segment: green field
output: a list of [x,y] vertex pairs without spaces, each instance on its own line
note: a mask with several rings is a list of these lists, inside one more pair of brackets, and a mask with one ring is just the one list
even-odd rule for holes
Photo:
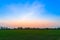
[[0,30],[0,40],[60,40],[60,30]]

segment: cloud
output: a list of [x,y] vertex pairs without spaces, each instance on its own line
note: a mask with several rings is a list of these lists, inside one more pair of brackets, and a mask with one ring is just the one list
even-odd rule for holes
[[8,13],[7,17],[8,16],[9,16],[13,18],[17,18],[16,17],[21,20],[25,20],[34,19],[38,18],[38,15],[43,13],[44,11],[44,5],[38,2],[34,1],[32,4],[28,3],[28,2],[24,4],[16,4],[18,5],[14,4],[8,5],[6,6],[8,10],[9,11],[10,11],[10,14]]

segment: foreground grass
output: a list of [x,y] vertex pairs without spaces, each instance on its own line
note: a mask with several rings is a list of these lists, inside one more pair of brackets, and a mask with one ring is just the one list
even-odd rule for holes
[[60,30],[0,30],[0,40],[60,40]]

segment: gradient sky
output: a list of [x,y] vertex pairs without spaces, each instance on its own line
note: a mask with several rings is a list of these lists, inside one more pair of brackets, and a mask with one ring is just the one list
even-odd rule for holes
[[49,28],[58,27],[60,26],[60,0],[0,0],[0,25],[8,26],[15,27],[21,26],[22,27],[35,27],[38,28],[36,27],[43,28],[49,27],[47,28],[51,27]]

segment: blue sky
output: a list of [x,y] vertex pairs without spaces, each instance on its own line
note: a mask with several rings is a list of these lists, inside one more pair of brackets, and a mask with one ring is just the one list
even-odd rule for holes
[[46,1],[42,1],[45,3],[47,11],[54,13],[53,15],[60,16],[60,0],[44,0]]
[[60,23],[60,0],[0,0],[0,22],[2,22],[10,20],[37,20],[35,19],[39,20],[43,20],[44,21],[45,20],[53,22]]

